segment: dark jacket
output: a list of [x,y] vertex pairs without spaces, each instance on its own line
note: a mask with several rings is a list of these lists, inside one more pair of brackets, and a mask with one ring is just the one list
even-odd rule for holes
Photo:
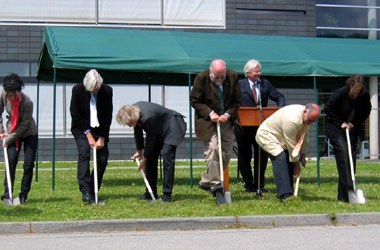
[[85,88],[83,84],[78,84],[73,87],[70,107],[70,111],[72,120],[71,127],[71,131],[75,139],[79,138],[86,130],[90,129],[91,133],[94,135],[102,137],[107,141],[109,140],[109,133],[112,120],[113,105],[112,102],[113,92],[111,87],[107,85],[102,84],[97,94],[97,114],[99,123],[99,127],[94,128],[90,127],[90,102],[91,94]]
[[[275,102],[276,102],[277,106],[281,107],[285,106],[285,99],[283,95],[267,80],[266,79],[262,79],[260,83],[260,91],[261,97],[262,107],[267,107],[268,103],[268,98]],[[241,107],[257,107],[256,103],[255,103],[253,94],[247,77],[243,79],[239,80],[240,87],[242,95],[242,100]]]
[[[183,115],[175,111],[154,103],[141,101],[132,105],[140,107],[140,116],[137,124],[134,128],[134,133],[137,150],[144,149],[144,157],[148,158],[151,156],[155,142],[158,141],[165,144],[176,146],[180,144],[183,140],[186,132],[187,126],[183,118]],[[145,150],[144,147],[143,130],[146,133]]]
[[342,133],[341,125],[347,121],[353,109],[355,113],[353,120],[349,122],[351,122],[354,126],[353,130],[350,131],[353,136],[358,136],[363,137],[364,127],[363,129],[364,122],[368,117],[370,113],[371,109],[371,105],[369,95],[366,91],[362,96],[358,96],[356,100],[349,99],[348,90],[346,86],[341,88],[334,92],[325,105],[325,112],[327,116],[326,127],[326,134],[328,138],[333,139],[339,137]]
[[[209,74],[209,70],[205,70],[197,75],[194,81],[192,90],[190,96],[190,101],[192,106],[195,110],[195,130],[197,137],[204,141],[208,141],[216,130],[216,123],[211,122],[209,115],[212,111],[219,113],[220,109],[220,104],[217,87],[211,80]],[[234,70],[227,69],[226,73],[226,77],[222,84],[223,84],[224,109],[230,116],[229,120],[236,129],[241,130],[240,119],[239,121],[238,110],[241,104],[241,93],[238,81],[238,75]]]

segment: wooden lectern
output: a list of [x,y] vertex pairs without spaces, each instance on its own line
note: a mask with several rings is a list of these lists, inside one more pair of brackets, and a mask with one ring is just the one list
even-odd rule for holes
[[[238,111],[240,117],[240,121],[242,126],[259,126],[260,124],[260,108],[258,107],[240,107]],[[261,119],[261,123],[280,108],[278,107],[264,107],[262,108]]]

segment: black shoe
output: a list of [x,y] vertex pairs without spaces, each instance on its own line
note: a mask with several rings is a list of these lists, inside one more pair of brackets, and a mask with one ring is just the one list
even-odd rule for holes
[[[139,200],[152,200],[152,198],[149,192],[146,192],[145,194],[140,197],[136,198]],[[153,194],[156,200],[158,197],[158,195],[157,194]]]
[[216,185],[210,188],[212,192],[214,197],[216,196],[216,192],[222,192],[223,190],[223,186],[221,184],[217,184],[219,185]]
[[164,193],[163,198],[162,197],[163,202],[171,202],[171,194],[167,193]]
[[213,191],[212,193],[211,188],[203,186],[199,183],[198,186],[199,189],[206,191],[212,195],[213,195]]
[[23,196],[21,196],[20,198],[19,196],[20,204],[27,204],[26,199],[27,201],[27,198]]
[[85,202],[90,202],[92,198],[91,194],[87,191],[84,191],[82,197],[82,201]]
[[339,201],[348,203],[349,201],[348,197],[346,200],[346,198],[342,198],[338,197],[338,199]]
[[245,192],[252,193],[252,192],[256,192],[256,190],[252,187],[246,187],[245,190]]
[[292,194],[287,193],[285,194],[284,194],[280,197],[279,197],[281,201],[281,202],[285,202],[286,200],[292,196]]
[[10,200],[9,195],[7,191],[6,194],[5,192],[3,196],[1,196],[1,200],[8,199],[9,201],[9,198]]

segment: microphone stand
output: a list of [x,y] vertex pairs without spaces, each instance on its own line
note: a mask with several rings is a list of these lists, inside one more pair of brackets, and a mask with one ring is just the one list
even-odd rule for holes
[[[260,185],[261,185],[260,181],[261,177],[260,179],[261,170],[260,172],[261,166],[261,148],[262,147],[258,146],[259,150],[258,151],[258,184],[256,192],[256,196],[260,198],[262,198],[262,191]],[[259,114],[259,126],[261,125],[262,121],[262,107],[261,92],[260,85],[261,79],[258,79],[257,82],[259,91],[258,96],[260,98],[258,98]]]

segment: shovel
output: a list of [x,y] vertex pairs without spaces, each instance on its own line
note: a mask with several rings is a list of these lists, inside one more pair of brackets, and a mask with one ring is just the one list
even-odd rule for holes
[[9,206],[20,205],[20,202],[18,197],[13,199],[12,186],[12,184],[10,174],[9,160],[8,158],[7,147],[4,147],[4,159],[6,171],[6,175],[7,181],[8,191],[9,199],[4,198],[3,203],[4,201],[4,207]]
[[[156,200],[150,185],[143,170],[141,169],[140,168],[140,172],[144,180],[146,186],[151,197],[153,202],[157,201]],[[135,158],[138,167],[140,166],[140,162],[137,157],[136,160]],[[150,202],[149,200],[148,202]]]
[[348,149],[350,166],[351,173],[351,177],[353,184],[353,190],[349,190],[348,192],[349,202],[353,204],[364,204],[366,200],[364,196],[363,191],[360,189],[357,190],[356,188],[355,177],[353,161],[351,149],[351,145],[350,141],[349,130],[350,129],[346,128],[346,136]]
[[[300,176],[301,172],[298,177],[296,179],[296,184],[294,194],[294,196],[297,196],[298,195],[299,185],[300,180]],[[306,166],[301,163],[304,168]]]
[[228,203],[225,197],[224,178],[223,162],[222,157],[222,151],[221,138],[220,125],[218,122],[217,129],[218,142],[219,154],[219,161],[220,173],[221,183],[223,190],[222,192],[216,192],[216,200],[218,205]]
[[99,201],[98,196],[98,181],[97,164],[97,151],[96,147],[93,147],[93,159],[94,165],[93,169],[94,175],[94,188],[95,202],[93,203],[89,203],[90,206],[95,205],[105,205],[105,202],[103,201]]
[[299,185],[300,179],[300,174],[296,179],[296,184],[294,194],[294,196],[297,196],[298,194]]

